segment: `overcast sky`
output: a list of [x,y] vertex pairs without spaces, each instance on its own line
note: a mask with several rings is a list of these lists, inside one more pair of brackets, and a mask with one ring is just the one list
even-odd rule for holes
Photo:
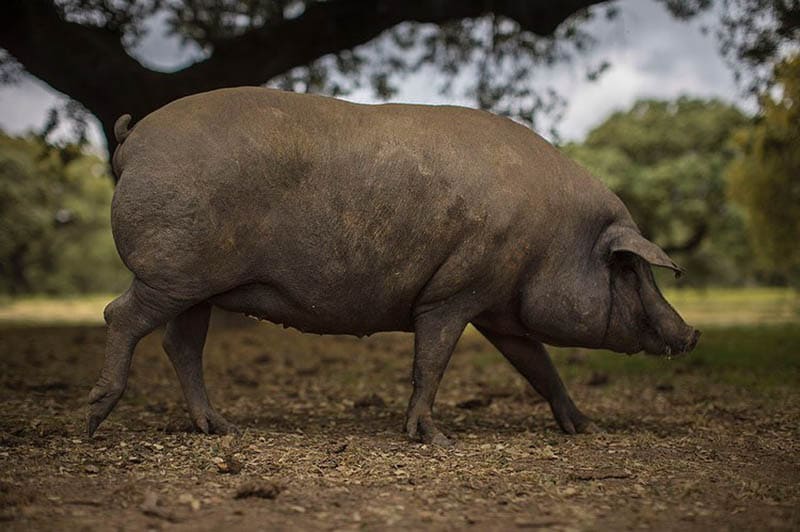
[[[627,108],[638,99],[648,97],[671,99],[683,95],[702,97],[716,97],[749,108],[752,104],[742,98],[729,69],[719,55],[713,35],[704,35],[700,29],[703,20],[682,23],[672,18],[660,4],[650,0],[623,0],[617,3],[621,11],[620,16],[609,22],[600,17],[591,23],[591,33],[599,38],[596,49],[587,57],[587,61],[605,59],[612,65],[597,82],[585,80],[585,63],[557,66],[537,73],[537,78],[556,88],[567,99],[568,107],[558,130],[565,140],[578,140],[613,111]],[[48,109],[65,97],[29,75],[15,85],[0,87],[0,127],[12,133],[19,133],[44,126]],[[198,56],[198,51],[180,46],[176,39],[165,38],[157,25],[139,45],[136,51],[137,57],[148,66],[168,70],[176,69]],[[400,102],[469,104],[469,101],[443,97],[437,93],[427,74],[407,78],[395,100]],[[350,99],[362,102],[376,101],[367,90],[350,95]],[[99,145],[103,143],[99,129],[94,124],[90,136],[91,141]],[[713,17],[706,17],[705,22],[713,22]]]

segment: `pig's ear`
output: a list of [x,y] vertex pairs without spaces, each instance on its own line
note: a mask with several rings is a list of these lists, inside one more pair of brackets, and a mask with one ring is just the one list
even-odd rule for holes
[[636,229],[625,227],[620,228],[612,227],[608,229],[609,248],[608,246],[609,259],[616,253],[626,252],[635,254],[654,266],[666,268],[673,270],[677,278],[683,273],[682,269],[670,259],[668,255],[659,247],[655,244],[646,239]]

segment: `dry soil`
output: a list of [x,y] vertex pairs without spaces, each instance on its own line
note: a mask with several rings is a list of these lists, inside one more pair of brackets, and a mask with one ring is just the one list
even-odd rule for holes
[[84,433],[84,401],[103,359],[103,327],[8,328],[0,332],[0,526],[4,529],[104,530],[331,529],[451,529],[502,530],[520,528],[620,530],[638,528],[696,530],[723,529],[800,529],[800,393],[795,389],[755,390],[714,382],[688,371],[639,375],[594,374],[580,370],[590,352],[575,352],[558,360],[574,369],[566,383],[578,405],[595,420],[601,432],[576,436],[561,434],[545,405],[477,333],[470,332],[461,340],[438,396],[436,416],[444,430],[458,439],[455,448],[444,449],[408,442],[399,430],[410,389],[411,335],[389,334],[363,339],[312,336],[217,314],[206,347],[207,378],[214,405],[243,430],[240,436],[207,436],[191,430],[174,374],[160,347],[160,331],[144,339],[137,350],[128,390],[115,411],[90,440]]

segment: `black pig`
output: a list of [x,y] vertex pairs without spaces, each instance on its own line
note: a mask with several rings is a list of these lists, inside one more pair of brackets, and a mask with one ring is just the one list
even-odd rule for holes
[[112,164],[119,181],[112,205],[112,228],[119,254],[134,276],[131,287],[104,310],[108,327],[105,365],[89,399],[88,430],[91,435],[123,394],[135,344],[158,326],[167,324],[164,347],[176,370],[194,423],[204,432],[224,432],[234,428],[209,404],[202,372],[202,352],[212,305],[316,333],[365,335],[381,331],[414,331],[413,389],[404,429],[410,438],[443,445],[451,443],[431,419],[434,398],[454,346],[468,323],[472,323],[548,401],[559,426],[568,433],[587,431],[592,424],[573,404],[543,344],[666,354],[691,351],[699,336],[663,298],[653,279],[650,265],[680,271],[662,250],[641,236],[623,203],[601,183],[528,128],[489,113],[454,106],[359,105],[329,98],[258,88],[234,88],[182,98],[150,114],[128,131],[129,116],[122,116],[115,128],[119,143]]

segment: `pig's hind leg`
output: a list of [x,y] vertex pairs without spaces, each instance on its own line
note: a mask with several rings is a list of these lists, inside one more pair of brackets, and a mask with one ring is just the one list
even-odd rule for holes
[[454,348],[467,323],[448,315],[429,312],[415,318],[415,351],[412,376],[413,390],[406,415],[405,430],[410,439],[441,446],[449,446],[454,443],[438,429],[432,418],[432,408],[439,385]]
[[163,346],[175,370],[181,385],[191,418],[198,429],[207,434],[211,433],[224,434],[236,431],[236,427],[214,410],[209,401],[204,380],[202,358],[210,318],[211,306],[207,301],[187,309],[168,323],[163,342]]
[[482,327],[475,327],[493,344],[526,379],[539,394],[548,401],[555,419],[560,427],[565,433],[572,434],[596,431],[595,425],[575,405],[568,393],[545,347],[537,340],[521,337],[494,333]]
[[90,437],[108,415],[121,397],[126,387],[134,349],[140,339],[175,316],[191,304],[175,298],[164,292],[154,289],[135,278],[126,292],[107,306],[104,312],[107,327],[105,360],[99,379],[90,392],[87,419],[87,429]]

